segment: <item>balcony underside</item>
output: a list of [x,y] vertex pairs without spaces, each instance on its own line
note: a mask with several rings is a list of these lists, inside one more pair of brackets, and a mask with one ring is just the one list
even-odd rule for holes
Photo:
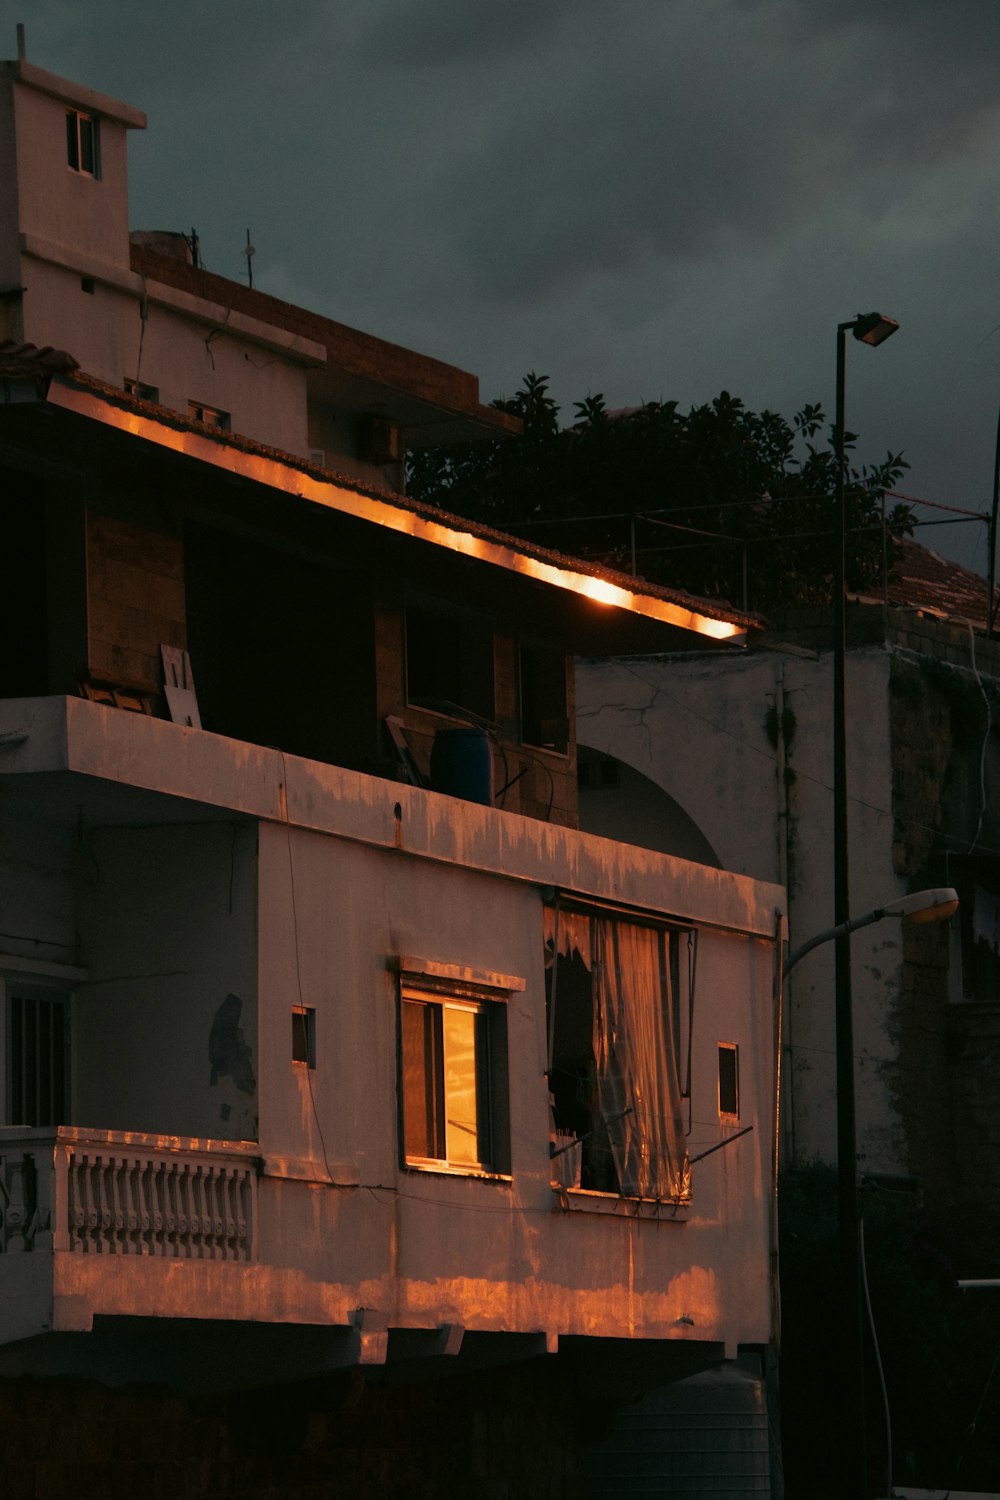
[[355,1326],[272,1323],[212,1318],[159,1318],[97,1315],[89,1331],[50,1330],[0,1346],[0,1379],[70,1377],[96,1380],[108,1386],[155,1384],[194,1394],[256,1389],[319,1379],[352,1370],[386,1381],[435,1379],[545,1358],[569,1363],[581,1391],[593,1399],[628,1400],[638,1390],[664,1385],[723,1363],[727,1353],[721,1343],[695,1340],[611,1338],[463,1330],[455,1324],[431,1329],[393,1328],[370,1331]]

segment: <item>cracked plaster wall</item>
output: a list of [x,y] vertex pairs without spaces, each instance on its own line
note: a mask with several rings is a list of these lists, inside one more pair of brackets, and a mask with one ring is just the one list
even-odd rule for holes
[[[578,742],[618,758],[662,787],[693,818],[727,869],[788,885],[791,946],[833,924],[831,657],[768,654],[680,656],[577,663]],[[860,913],[904,893],[907,885],[894,868],[888,652],[875,648],[851,652],[848,675],[851,906]],[[856,934],[852,940],[859,1154],[864,1168],[873,1172],[905,1172],[907,1156],[895,1085],[896,1052],[895,1013],[902,957],[900,929],[884,924]],[[832,949],[828,944],[807,957],[790,977],[786,998],[783,1117],[785,1163],[836,1159]],[[773,743],[774,709],[787,712],[784,747]]]

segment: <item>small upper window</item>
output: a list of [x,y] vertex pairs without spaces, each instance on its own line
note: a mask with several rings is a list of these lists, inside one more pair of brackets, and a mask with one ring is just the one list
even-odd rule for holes
[[568,747],[569,727],[567,701],[566,652],[556,647],[528,642],[521,642],[519,658],[520,680],[521,738],[524,743],[565,754]]
[[495,716],[494,639],[491,619],[453,607],[442,601],[409,600],[406,612],[406,673],[408,702],[459,718],[465,712],[491,722]]
[[159,402],[159,391],[158,387],[143,382],[131,377],[124,377],[124,389],[130,395],[139,399],[155,403]]
[[72,170],[96,178],[100,178],[99,120],[94,116],[83,112],[71,110],[66,115],[68,165]]
[[231,431],[231,417],[229,412],[215,408],[204,403],[189,400],[187,414],[190,419],[224,431]]
[[718,1070],[719,1082],[718,1095],[720,1116],[725,1120],[738,1121],[739,1117],[739,1050],[737,1045],[732,1043],[718,1043]]

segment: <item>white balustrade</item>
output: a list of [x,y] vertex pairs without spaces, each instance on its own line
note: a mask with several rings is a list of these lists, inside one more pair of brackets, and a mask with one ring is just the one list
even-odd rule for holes
[[162,1256],[169,1259],[253,1260],[258,1159],[255,1145],[62,1127],[46,1129],[0,1128],[0,1254],[52,1248],[86,1254]]

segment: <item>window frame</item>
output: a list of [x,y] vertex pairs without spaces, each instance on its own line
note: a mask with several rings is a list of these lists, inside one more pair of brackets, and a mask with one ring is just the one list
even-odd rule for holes
[[[574,1146],[580,1147],[571,1183],[565,1180],[566,1173],[553,1173],[552,1185],[562,1200],[600,1200],[612,1203],[670,1205],[675,1212],[688,1209],[692,1196],[687,1144],[690,1125],[690,1059],[685,1064],[685,1053],[690,1040],[693,991],[680,959],[680,938],[698,930],[695,925],[673,917],[560,894],[555,902],[544,903],[555,933],[560,917],[645,929],[656,935],[658,950],[657,967],[661,988],[658,1001],[667,1068],[673,1062],[672,1076],[676,1089],[675,1131],[677,1191],[656,1198],[622,1180],[629,1175],[610,1142],[598,1144],[594,1131],[567,1116],[568,1086],[583,1059],[561,1049],[558,1043],[559,1005],[552,1011],[552,988],[561,959],[568,963],[564,981],[570,984],[577,954],[568,958],[559,941],[553,952],[550,939],[546,939],[546,1013],[553,1161]],[[598,1000],[594,985],[595,968],[583,963],[583,972],[589,977],[591,1014],[586,1029],[593,1033]],[[601,1072],[597,1054],[587,1060],[595,1070],[594,1079]],[[558,1090],[554,1079],[562,1073],[562,1087]],[[625,1002],[624,1015],[631,1011],[631,1001]],[[611,1070],[602,1076],[611,1084]],[[593,925],[586,942],[593,940]],[[577,987],[583,975],[576,973]]]
[[[566,649],[555,642],[532,636],[521,636],[517,643],[518,731],[521,744],[566,759],[569,754],[571,739],[570,708],[570,678]],[[553,683],[560,675],[561,666],[561,691],[551,696],[559,701],[549,701]],[[543,707],[555,707],[560,711],[545,716],[539,710]],[[547,740],[544,732],[546,727],[554,731]]]
[[[79,176],[97,181],[101,180],[100,117],[88,110],[66,109],[67,155],[68,168]],[[90,164],[85,163],[89,154]]]
[[188,398],[187,407],[187,415],[188,419],[215,430],[228,433],[232,431],[232,421],[230,412],[194,398]]
[[[5,972],[0,975],[0,999],[3,1009],[2,1041],[3,1055],[0,1064],[3,1092],[2,1122],[7,1126],[33,1128],[53,1128],[70,1123],[72,1088],[71,1062],[72,1058],[72,989],[51,976]],[[19,1092],[24,1090],[28,1061],[24,1039],[24,1016],[21,1017],[22,1039],[19,1049],[16,1043],[14,1002],[27,999],[57,1007],[61,1017],[61,1045],[51,1049],[48,1082],[52,1097],[49,1111],[40,1111],[37,1098],[40,1058],[37,1052],[35,1070],[36,1108],[29,1110],[25,1108],[19,1112],[34,1118],[15,1118],[15,1106]],[[20,1080],[15,1080],[16,1052],[21,1052]],[[46,1120],[39,1119],[41,1112],[63,1117]],[[58,1051],[59,1057],[58,1070],[53,1065]],[[40,1021],[36,1021],[36,1042]]]
[[[405,1170],[510,1182],[509,1068],[508,1063],[507,1014],[508,988],[438,973],[400,967],[397,978],[397,1126],[400,1166]],[[476,1117],[477,1146],[474,1160],[449,1151],[447,1017],[473,1016],[472,1088]],[[407,1062],[408,1006],[410,1018],[422,1009],[435,1048],[433,1080],[423,1073],[423,1086],[428,1096],[429,1126],[435,1137],[436,1155],[414,1151],[408,1141],[407,1098],[411,1097]],[[456,1121],[456,1134],[466,1127]]]
[[[403,608],[404,646],[403,674],[406,704],[422,712],[459,720],[495,724],[497,717],[497,636],[496,621],[491,613],[462,605],[436,595],[407,591]],[[457,696],[449,697],[446,691],[420,692],[420,683],[413,680],[418,656],[415,626],[420,615],[443,631],[449,630],[458,643],[450,664]],[[438,664],[441,656],[439,648],[429,653],[420,651],[421,661],[429,654]],[[480,679],[484,669],[488,674],[488,682]]]
[[[727,1124],[738,1124],[740,1119],[740,1071],[739,1044],[734,1042],[720,1041],[717,1045],[718,1086],[717,1099],[720,1122]],[[735,1107],[731,1110],[724,1108],[723,1091],[723,1058],[732,1056],[732,1095]]]

